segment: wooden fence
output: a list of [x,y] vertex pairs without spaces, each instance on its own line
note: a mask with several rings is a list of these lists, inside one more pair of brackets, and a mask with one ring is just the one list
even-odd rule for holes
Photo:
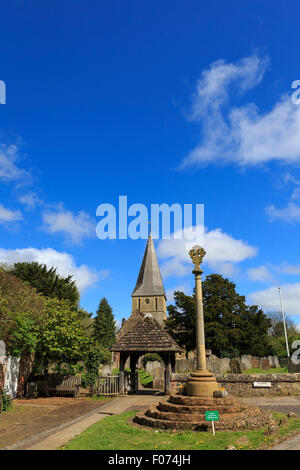
[[[119,395],[119,375],[112,376],[98,376],[92,392],[94,394],[105,396],[114,396]],[[125,393],[133,393],[137,391],[138,387],[138,373],[130,373],[126,372],[124,376],[125,384]]]
[[119,394],[119,377],[120,376],[117,375],[113,376],[98,376],[97,378],[96,385],[94,391],[98,394],[96,395],[110,396],[114,396]]

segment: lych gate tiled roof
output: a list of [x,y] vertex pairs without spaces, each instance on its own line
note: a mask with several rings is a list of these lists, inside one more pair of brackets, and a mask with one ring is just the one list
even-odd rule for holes
[[140,352],[181,352],[182,350],[172,337],[167,332],[154,318],[148,315],[146,315],[139,320],[123,335],[117,341],[110,349],[115,352],[127,351],[131,352],[135,351]]
[[121,327],[119,331],[117,333],[117,341],[126,333],[130,330],[131,330],[134,325],[141,319],[144,317],[144,314],[141,312],[137,310],[130,315],[130,316]]

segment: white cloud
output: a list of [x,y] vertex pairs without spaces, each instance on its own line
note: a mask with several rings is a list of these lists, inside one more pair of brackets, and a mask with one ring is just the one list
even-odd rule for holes
[[300,273],[300,266],[298,265],[290,265],[286,263],[281,264],[283,265],[278,266],[278,270],[281,272],[288,274],[295,275],[299,275]]
[[13,145],[7,146],[2,144],[0,147],[0,181],[7,182],[15,181],[20,180],[24,180],[31,181],[31,176],[29,172],[17,166],[17,162],[19,158],[18,149],[17,145]]
[[278,220],[279,220],[290,223],[295,222],[299,222],[300,220],[300,206],[291,202],[290,201],[286,207],[281,209],[277,209],[274,205],[267,206],[266,211],[271,221]]
[[289,173],[286,173],[284,177],[284,183],[290,183],[294,186],[293,191],[291,197],[292,200],[296,200],[300,199],[300,181],[295,178],[294,176]]
[[[266,311],[280,311],[280,302],[278,288],[273,286],[263,290],[254,292],[248,295],[249,301],[253,304],[257,304]],[[284,306],[285,312],[289,315],[300,315],[300,283],[293,284],[285,284],[281,286]]]
[[72,275],[81,293],[109,274],[108,270],[104,270],[99,272],[90,268],[84,264],[77,266],[74,259],[70,254],[63,252],[59,252],[51,248],[42,249],[30,248],[26,248],[22,249],[18,249],[12,250],[0,249],[0,263],[11,265],[17,262],[23,262],[21,261],[31,262],[35,261],[41,264],[45,264],[49,269],[53,266],[57,268],[57,273],[61,276],[65,277],[69,275]]
[[[235,264],[252,257],[256,255],[257,249],[249,245],[244,241],[236,239],[219,229],[209,231],[205,230],[203,245],[206,251],[206,255],[204,261],[213,269],[226,275],[232,275],[236,268]],[[196,227],[190,227],[187,231],[186,238],[180,239],[168,239],[159,241],[157,252],[160,258],[165,260],[161,266],[162,274],[166,277],[171,275],[183,277],[191,272],[192,266],[188,252],[197,241],[192,239],[192,234]]]
[[256,281],[266,282],[270,281],[274,281],[274,278],[272,274],[266,266],[258,266],[260,267],[253,268],[249,268],[246,273],[248,278],[251,280]]
[[29,193],[25,194],[21,195],[23,196],[19,196],[19,200],[21,204],[25,205],[25,207],[27,210],[31,210],[35,208],[38,205],[42,204],[43,202],[37,195],[36,193]]
[[200,165],[216,162],[223,163],[235,163],[242,166],[263,164],[272,161],[279,161],[287,163],[295,163],[300,161],[300,107],[292,103],[291,97],[287,95],[283,96],[274,104],[272,109],[264,114],[260,112],[254,103],[247,104],[237,107],[230,105],[230,95],[233,89],[239,95],[252,88],[261,82],[269,62],[268,58],[259,56],[255,54],[236,63],[227,63],[223,60],[212,63],[209,68],[203,71],[197,85],[190,114],[190,119],[201,123],[202,132],[199,144],[187,156],[184,161],[182,167],[193,164]]
[[0,223],[4,223],[15,222],[23,219],[21,212],[19,210],[13,211],[6,208],[1,204],[0,205]]
[[192,291],[192,289],[188,286],[185,284],[181,284],[183,285],[177,285],[172,288],[170,288],[166,290],[167,302],[174,302],[174,292],[177,291],[183,292],[187,295],[191,295]]
[[44,224],[43,229],[49,233],[53,234],[56,233],[63,233],[73,244],[81,244],[84,238],[88,238],[95,237],[95,222],[93,222],[88,214],[82,211],[75,215],[70,211],[66,211],[61,208],[56,212],[47,211],[43,213],[43,220]]

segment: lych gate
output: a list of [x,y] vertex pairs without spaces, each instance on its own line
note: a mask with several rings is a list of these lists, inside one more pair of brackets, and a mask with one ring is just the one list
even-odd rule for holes
[[111,351],[120,353],[119,374],[119,393],[124,393],[124,385],[125,387],[124,375],[125,363],[129,357],[131,374],[136,373],[136,367],[139,357],[149,353],[158,353],[164,362],[165,368],[165,385],[164,389],[167,394],[171,394],[171,373],[175,371],[175,352],[181,352],[181,349],[173,339],[155,319],[149,314],[141,315],[139,320],[118,340],[116,344],[112,346]]
[[181,348],[177,344],[164,328],[164,320],[166,320],[166,296],[158,263],[155,249],[152,238],[150,233],[138,277],[137,282],[132,294],[132,313],[119,332],[117,342],[111,347],[111,351],[120,353],[119,376],[119,392],[124,394],[124,374],[125,364],[129,356],[131,373],[135,372],[137,362],[140,356],[150,353],[156,353],[160,355],[165,365],[165,393],[171,393],[171,373],[175,371],[175,356],[176,352],[182,352]]

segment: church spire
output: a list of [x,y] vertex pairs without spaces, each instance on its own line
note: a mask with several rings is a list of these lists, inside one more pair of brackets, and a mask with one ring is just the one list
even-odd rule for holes
[[157,259],[157,257],[152,237],[150,232],[142,263],[135,288],[132,294],[132,297],[145,297],[162,296],[166,297],[161,275]]

